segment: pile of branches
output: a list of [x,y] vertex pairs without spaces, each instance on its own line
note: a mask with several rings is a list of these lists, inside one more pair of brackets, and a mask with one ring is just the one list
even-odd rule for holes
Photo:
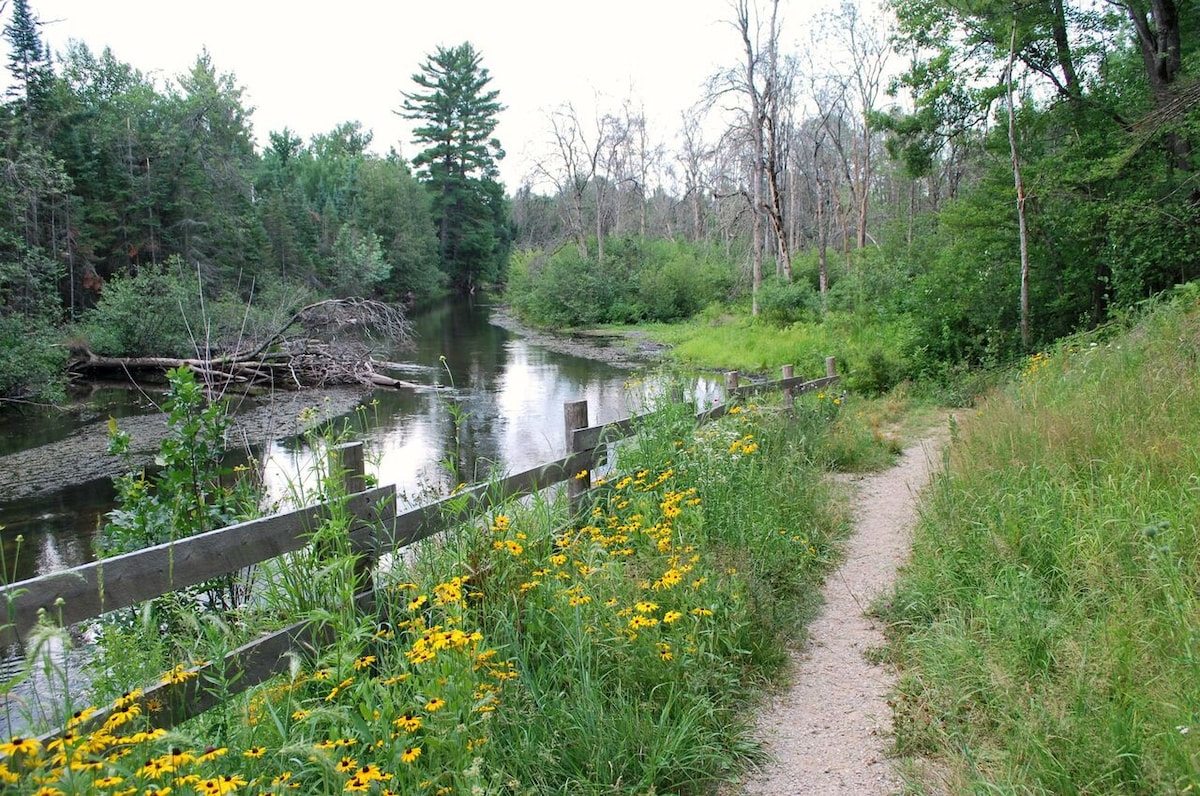
[[371,352],[383,343],[390,349],[412,347],[412,328],[402,308],[366,298],[326,299],[303,307],[266,339],[241,349],[203,357],[104,357],[85,349],[78,351],[67,369],[74,377],[127,379],[135,382],[163,378],[168,370],[185,366],[215,392],[248,391],[353,385],[376,387],[413,386],[380,373]]

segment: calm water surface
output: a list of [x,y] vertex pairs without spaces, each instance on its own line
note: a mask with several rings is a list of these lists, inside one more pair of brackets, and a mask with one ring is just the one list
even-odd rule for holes
[[[592,424],[607,422],[635,413],[642,400],[637,388],[628,387],[632,373],[599,361],[557,353],[531,343],[489,322],[491,306],[479,301],[446,303],[414,315],[415,349],[384,354],[404,366],[395,376],[419,385],[416,389],[376,390],[367,404],[344,420],[355,423],[366,446],[367,468],[383,484],[396,484],[403,503],[420,503],[447,492],[456,482],[471,482],[531,467],[564,455],[563,403],[586,398]],[[0,504],[6,579],[11,582],[91,561],[94,537],[114,497],[110,478]],[[25,418],[0,429],[0,450],[8,452],[59,440],[82,426],[153,410],[150,402],[131,390],[103,390],[67,417]],[[311,459],[302,441],[286,438],[273,441],[257,453],[264,461],[269,492],[279,496],[301,481]],[[696,391],[703,396],[716,387],[700,381]],[[24,537],[18,553],[15,539]]]

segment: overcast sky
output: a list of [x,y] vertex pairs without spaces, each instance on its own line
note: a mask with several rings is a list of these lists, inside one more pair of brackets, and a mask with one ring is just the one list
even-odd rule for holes
[[[644,108],[656,139],[670,140],[679,126],[680,113],[700,98],[705,80],[718,69],[738,64],[740,41],[728,21],[732,15],[729,0],[506,0],[420,0],[343,0],[306,4],[293,0],[28,0],[43,24],[43,38],[57,56],[71,39],[81,40],[98,53],[107,45],[118,59],[163,82],[185,72],[206,47],[218,72],[233,73],[244,90],[258,141],[286,126],[306,140],[347,121],[358,121],[374,133],[373,149],[384,154],[393,144],[408,158],[417,151],[408,138],[409,123],[394,113],[401,103],[401,91],[413,91],[411,76],[434,49],[470,41],[478,50],[505,107],[496,133],[509,156],[500,166],[508,191],[515,191],[549,141],[548,113],[569,100],[583,115],[591,112],[597,96],[611,109],[628,97]],[[783,0],[785,48],[807,37],[805,21],[834,0]]]

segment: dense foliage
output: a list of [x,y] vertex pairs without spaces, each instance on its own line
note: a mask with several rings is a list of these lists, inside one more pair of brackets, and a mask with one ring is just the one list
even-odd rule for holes
[[711,247],[678,241],[650,240],[631,237],[611,240],[606,247],[607,260],[602,268],[572,247],[563,247],[550,254],[528,249],[513,257],[508,278],[507,295],[515,310],[534,324],[556,327],[606,323],[670,322],[688,318],[710,304],[729,300],[735,276],[722,256]]
[[[743,0],[732,4],[730,61],[671,143],[659,141],[633,101],[585,117],[569,104],[548,113],[550,145],[529,179],[506,198],[496,172],[504,153],[494,135],[502,103],[479,53],[470,43],[439,48],[420,64],[396,111],[412,120],[420,150],[412,162],[371,152],[372,133],[349,121],[305,143],[285,128],[256,141],[240,85],[202,52],[188,71],[162,86],[113,56],[74,42],[52,59],[30,0],[14,0],[5,30],[12,79],[0,119],[0,297],[0,330],[34,329],[28,358],[0,354],[0,388],[11,398],[50,389],[63,357],[53,336],[66,324],[90,317],[105,295],[177,258],[207,309],[299,285],[323,295],[369,294],[398,302],[505,281],[514,243],[508,298],[528,321],[551,326],[679,320],[723,302],[775,330],[851,315],[868,328],[904,328],[903,338],[881,341],[879,355],[829,350],[844,360],[893,369],[878,385],[906,378],[953,380],[973,369],[1011,361],[1075,330],[1099,326],[1154,294],[1200,275],[1200,88],[1200,11],[1193,2],[1117,0],[1097,6],[1074,0],[1020,6],[960,0],[891,0],[883,17],[849,2],[817,18],[800,52],[787,52],[776,0],[757,10]],[[150,339],[151,330],[105,330],[93,323],[79,337]]]
[[[287,128],[262,135],[256,145],[251,113],[235,76],[221,71],[203,51],[187,72],[160,84],[105,50],[98,54],[75,40],[53,58],[31,1],[14,0],[4,32],[12,80],[0,112],[0,265],[0,395],[11,398],[53,397],[66,355],[59,341],[73,335],[74,343],[123,354],[186,353],[205,341],[206,313],[219,305],[260,304],[263,297],[307,290],[321,296],[370,296],[407,303],[439,293],[447,283],[466,284],[463,274],[480,266],[485,248],[491,259],[473,278],[492,281],[499,276],[507,238],[503,191],[485,157],[471,168],[483,168],[482,189],[472,193],[492,231],[480,230],[480,213],[442,218],[446,193],[437,169],[427,167],[420,178],[394,150],[383,157],[371,151],[372,133],[357,122],[345,122],[305,143]],[[20,330],[33,333],[20,357],[9,339]],[[446,120],[445,135],[457,135],[468,121],[458,116]],[[426,100],[437,103],[448,87],[432,86]],[[438,246],[447,232],[470,244]],[[493,92],[478,112],[498,109]],[[143,296],[153,307],[136,307],[136,296]],[[478,70],[478,53],[468,65]]]
[[947,472],[931,488],[915,535],[913,555],[894,593],[877,607],[891,626],[892,654],[903,672],[894,704],[898,750],[937,758],[952,792],[1117,794],[1188,793],[1199,787],[1196,742],[1200,681],[1196,617],[1200,607],[1200,495],[1195,488],[1200,406],[1195,365],[1200,328],[1198,291],[1189,288],[1124,333],[1081,336],[1028,358],[1007,386],[961,421]]

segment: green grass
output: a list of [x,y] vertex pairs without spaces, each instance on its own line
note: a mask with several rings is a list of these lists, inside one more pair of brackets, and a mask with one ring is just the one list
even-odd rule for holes
[[861,393],[882,394],[910,377],[912,368],[907,352],[913,334],[903,323],[887,322],[862,315],[829,314],[822,323],[796,323],[780,327],[737,312],[725,313],[711,311],[683,324],[654,324],[637,327],[652,338],[671,347],[670,357],[681,364],[777,377],[783,365],[794,365],[796,374],[816,378],[825,376],[825,357],[834,356],[848,389]]
[[936,758],[957,793],[1168,793],[1200,788],[1200,404],[1200,308],[1194,290],[1185,292],[1120,338],[1075,340],[1030,359],[1009,386],[983,402],[958,430],[947,469],[927,495],[911,558],[894,593],[878,610],[891,622],[890,656],[902,667],[895,714],[899,752]]
[[[768,685],[781,677],[789,643],[801,635],[849,523],[821,476],[839,427],[847,441],[837,443],[844,458],[867,462],[880,441],[851,427],[888,416],[883,402],[867,408],[836,395],[806,395],[789,414],[774,402],[734,407],[723,420],[696,428],[691,406],[664,405],[616,450],[613,470],[597,483],[585,514],[568,519],[564,498],[550,495],[490,507],[469,521],[421,543],[412,555],[378,576],[376,613],[362,616],[348,610],[355,566],[345,540],[349,519],[333,493],[329,522],[314,530],[312,551],[288,558],[288,573],[263,594],[266,609],[337,630],[336,640],[293,655],[288,673],[162,735],[146,731],[147,711],[129,696],[103,728],[81,725],[64,743],[40,748],[26,738],[0,743],[0,779],[10,793],[91,793],[101,789],[171,787],[174,794],[280,790],[296,785],[301,793],[630,793],[707,794],[764,755],[751,734],[753,711]],[[219,656],[237,635],[200,620],[206,630],[178,665],[156,657],[145,679],[191,677],[194,660]],[[132,662],[159,641],[151,626],[145,650],[122,649]],[[216,678],[204,688],[227,696],[229,683]]]

